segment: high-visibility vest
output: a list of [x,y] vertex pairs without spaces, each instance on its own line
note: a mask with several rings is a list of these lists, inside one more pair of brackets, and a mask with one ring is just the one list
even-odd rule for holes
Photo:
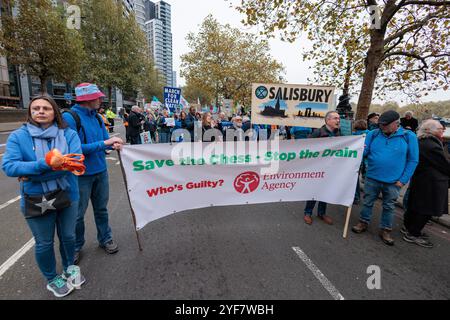
[[105,115],[104,114],[100,114],[101,117],[104,123],[107,130],[109,129],[110,124]]

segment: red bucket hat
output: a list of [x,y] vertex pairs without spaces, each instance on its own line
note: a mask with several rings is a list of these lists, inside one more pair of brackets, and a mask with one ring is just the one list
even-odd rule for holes
[[83,83],[81,84],[80,84],[75,88],[76,100],[78,102],[90,101],[105,97],[105,96],[99,89],[97,85],[89,83]]

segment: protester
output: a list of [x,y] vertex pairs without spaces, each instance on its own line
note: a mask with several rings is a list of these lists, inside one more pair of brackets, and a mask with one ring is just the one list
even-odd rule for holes
[[158,122],[159,134],[160,139],[159,142],[162,143],[169,143],[171,139],[170,135],[171,131],[171,126],[168,126],[168,124],[165,120],[169,118],[169,113],[167,109],[163,110],[163,116],[159,118]]
[[107,119],[110,124],[109,131],[109,133],[113,133],[114,131],[114,119],[116,118],[116,114],[112,111],[112,107],[109,107],[106,111],[106,115]]
[[293,127],[291,127],[290,132],[294,139],[304,139],[308,138],[309,134],[310,136],[312,132],[312,129],[307,127],[295,126]]
[[191,106],[189,109],[189,113],[187,115],[185,120],[184,121],[184,127],[182,123],[182,127],[189,131],[191,142],[194,142],[194,131],[196,122],[198,121],[196,115],[196,111],[195,107]]
[[136,145],[141,144],[141,141],[140,134],[142,131],[142,126],[143,126],[145,122],[144,117],[141,112],[141,109],[137,106],[133,106],[130,113],[128,120],[129,132],[131,145]]
[[368,115],[367,122],[367,126],[369,131],[371,131],[377,129],[378,129],[378,123],[380,115],[377,113],[372,113]]
[[[7,141],[2,167],[8,177],[19,177],[21,194],[20,208],[35,239],[35,258],[41,272],[48,281],[46,288],[57,297],[63,297],[72,292],[75,287],[79,288],[85,281],[78,267],[74,267],[75,237],[75,228],[77,219],[79,195],[78,188],[78,180],[74,174],[62,166],[49,166],[46,160],[52,153],[51,149],[57,149],[63,154],[82,154],[80,140],[76,132],[67,127],[63,121],[59,108],[53,99],[48,96],[43,95],[33,98],[28,108],[28,114],[27,123],[12,133]],[[59,241],[63,275],[57,275],[54,248],[54,235],[56,228]],[[36,197],[35,203],[31,200]],[[57,192],[57,196],[51,194]]]
[[[325,125],[320,128],[315,130],[311,135],[311,139],[312,138],[333,137],[341,135],[340,130],[340,117],[338,113],[334,111],[329,111],[325,116]],[[332,219],[326,213],[327,204],[323,202],[319,202],[318,207],[318,218],[323,221],[327,224],[332,225],[333,223]],[[306,206],[304,210],[304,220],[306,224],[311,225],[313,221],[312,219],[312,215],[314,207],[315,207],[316,201],[307,201]]]
[[71,109],[79,120],[80,130],[76,119],[73,114],[67,112],[62,115],[64,119],[72,129],[76,130],[81,141],[83,153],[85,157],[86,172],[85,175],[79,177],[79,187],[80,197],[78,215],[77,219],[75,253],[74,263],[77,264],[80,258],[80,252],[85,242],[84,234],[85,230],[84,218],[90,199],[93,208],[94,216],[97,229],[97,238],[100,247],[104,249],[108,254],[115,254],[118,250],[118,246],[113,239],[111,228],[109,225],[109,215],[107,207],[109,199],[109,182],[107,166],[105,155],[105,150],[122,150],[123,140],[117,137],[110,138],[103,123],[97,115],[97,111],[101,104],[101,99],[106,96],[98,89],[97,85],[88,83],[82,83],[75,88],[76,100],[78,104],[74,105]]
[[98,113],[102,119],[105,125],[106,130],[108,131],[109,129],[110,124],[106,116],[104,107],[102,106],[98,109]]
[[125,128],[126,134],[126,143],[131,143],[131,139],[129,133],[129,112],[128,114],[125,110],[123,117],[124,122],[123,123]]
[[[356,120],[354,124],[354,130],[353,135],[359,135],[368,134],[369,130],[367,128],[367,122],[363,120]],[[366,175],[365,174],[365,170],[366,166],[365,161],[364,159],[361,164],[360,169],[358,174],[358,178],[356,188],[354,202],[354,204],[359,205],[360,201],[360,183],[359,178],[360,174]]]
[[405,129],[410,130],[415,133],[416,132],[419,125],[418,126],[418,121],[417,119],[413,117],[413,112],[411,111],[407,111],[404,117],[400,119],[400,125]]
[[157,127],[156,120],[155,122],[154,116],[150,109],[147,109],[145,115],[144,124],[143,129],[144,127],[144,131],[150,132],[151,137],[152,141],[156,141],[156,137]]
[[379,121],[380,128],[372,131],[366,136],[365,144],[364,157],[367,157],[367,169],[364,187],[364,203],[363,208],[360,214],[360,222],[351,229],[356,233],[361,233],[366,231],[371,220],[373,206],[381,191],[383,197],[383,210],[380,225],[380,230],[379,234],[384,243],[388,245],[393,245],[394,241],[391,234],[393,224],[395,204],[401,188],[408,182],[413,174],[418,162],[418,146],[417,137],[411,131],[403,129],[399,124],[399,115],[396,111],[390,110],[385,112],[380,116]]
[[417,136],[419,140],[419,163],[412,177],[409,189],[410,191],[407,210],[404,216],[404,226],[401,231],[404,235],[403,239],[409,243],[413,243],[426,248],[432,248],[433,244],[428,240],[428,236],[421,231],[433,215],[438,217],[444,214],[448,214],[448,192],[450,177],[450,159],[445,155],[442,142],[443,138],[444,129],[438,121],[429,119],[423,122],[418,131]]

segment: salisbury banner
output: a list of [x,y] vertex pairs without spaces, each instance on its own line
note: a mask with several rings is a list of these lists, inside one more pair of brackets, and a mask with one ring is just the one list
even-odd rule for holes
[[177,212],[204,207],[251,204],[286,201],[318,200],[329,203],[351,207],[354,197],[358,173],[362,157],[364,142],[364,136],[341,137],[297,140],[286,140],[274,142],[261,141],[241,142],[194,143],[162,144],[124,146],[121,156],[131,205],[136,219],[136,230],[142,229],[147,223]]
[[285,84],[253,84],[252,89],[252,123],[259,124],[298,126],[317,128],[323,126],[325,114],[329,111],[334,109],[334,87]]

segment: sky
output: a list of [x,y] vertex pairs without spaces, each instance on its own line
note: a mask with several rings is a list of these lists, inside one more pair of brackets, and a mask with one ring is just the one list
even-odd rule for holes
[[[258,27],[245,27],[240,21],[245,17],[236,10],[230,7],[230,2],[223,0],[164,0],[171,4],[172,10],[173,63],[173,67],[177,74],[177,82],[178,86],[183,86],[186,82],[180,76],[181,55],[189,52],[189,47],[187,46],[186,37],[189,32],[197,32],[202,22],[207,15],[211,13],[221,24],[228,24],[245,32],[258,33]],[[312,45],[303,37],[292,43],[283,42],[275,38],[270,40],[271,54],[277,61],[282,63],[285,68],[285,72],[284,76],[288,83],[293,84],[307,84],[308,77],[312,78],[312,70],[307,69],[311,66],[311,63],[304,62],[301,57],[302,49]],[[450,91],[442,91],[431,92],[420,102],[450,100]],[[394,93],[384,101],[374,99],[373,103],[382,103],[389,100],[398,102],[401,106],[407,103],[400,100],[406,100],[406,96],[400,93]],[[352,102],[357,102],[357,95],[352,96]],[[233,1],[235,5],[241,1]]]

